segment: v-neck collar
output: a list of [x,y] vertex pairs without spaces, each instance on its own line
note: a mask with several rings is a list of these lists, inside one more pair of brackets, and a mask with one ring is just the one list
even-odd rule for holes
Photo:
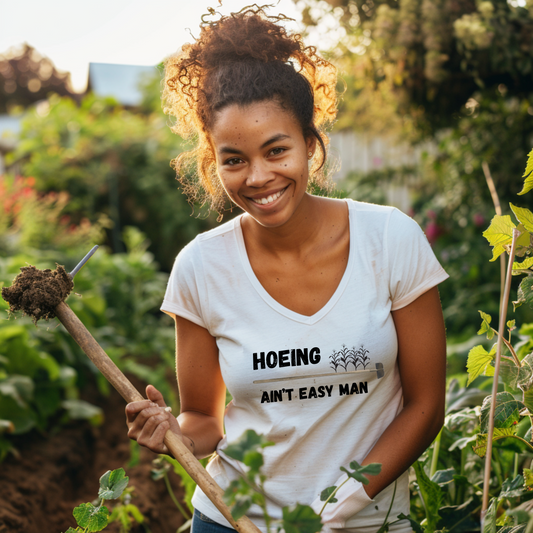
[[243,214],[235,219],[234,218],[235,230],[234,234],[237,242],[237,246],[241,263],[246,274],[253,287],[265,302],[274,310],[280,314],[296,322],[311,325],[315,324],[331,311],[340,298],[347,286],[353,269],[356,234],[354,230],[355,222],[355,215],[356,211],[350,203],[346,201],[348,209],[349,219],[349,231],[350,235],[348,263],[341,280],[334,293],[329,300],[321,309],[311,316],[302,315],[282,305],[267,292],[257,278],[252,268],[246,249],[241,222]]

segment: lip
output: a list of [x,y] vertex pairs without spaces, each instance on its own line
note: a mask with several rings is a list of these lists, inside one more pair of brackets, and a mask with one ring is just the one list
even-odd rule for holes
[[[289,186],[288,184],[286,187],[282,187],[265,192],[256,194],[251,196],[246,196],[251,202],[255,207],[262,209],[268,209],[278,204],[278,202],[284,195]],[[254,201],[263,198],[273,195],[277,194],[281,191],[285,191],[280,196],[273,201],[267,204],[259,204]]]

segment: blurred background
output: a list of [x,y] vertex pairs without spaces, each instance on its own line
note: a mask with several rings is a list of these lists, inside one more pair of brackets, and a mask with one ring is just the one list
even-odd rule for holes
[[[187,147],[170,131],[160,105],[161,61],[198,33],[202,15],[211,7],[225,15],[248,4],[239,0],[186,2],[182,0],[92,2],[54,1],[0,2],[0,285],[9,286],[22,265],[54,268],[56,261],[70,270],[95,243],[102,247],[78,276],[69,304],[107,352],[141,387],[149,381],[162,389],[170,404],[179,409],[174,373],[174,336],[172,322],[158,311],[175,255],[193,236],[218,224],[201,206],[190,206],[179,190],[169,162]],[[465,360],[470,348],[478,343],[479,310],[498,315],[501,270],[482,234],[495,214],[495,199],[487,183],[492,181],[504,214],[510,214],[509,201],[527,208],[527,197],[518,197],[528,153],[533,145],[533,0],[280,0],[269,11],[288,15],[287,29],[300,32],[339,68],[340,115],[331,132],[330,168],[337,187],[333,195],[396,206],[418,221],[450,278],[440,287],[449,340],[448,374],[465,385]],[[67,334],[53,322],[35,325],[27,317],[8,320],[6,302],[0,302],[0,460],[24,457],[24,449],[37,439],[40,448],[78,422],[89,426],[95,450],[105,441],[111,444],[99,453],[113,463],[142,467],[139,451],[120,440],[126,433],[120,404]],[[0,531],[33,531],[29,509],[16,513],[0,502]],[[533,321],[532,310],[522,306],[515,313],[518,327]],[[82,484],[73,467],[65,469],[71,487]],[[111,460],[112,439],[120,453]],[[121,413],[113,420],[111,406]],[[94,482],[102,472],[87,476]]]

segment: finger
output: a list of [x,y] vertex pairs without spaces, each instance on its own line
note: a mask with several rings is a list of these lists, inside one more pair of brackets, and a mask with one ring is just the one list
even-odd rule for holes
[[138,413],[148,408],[153,407],[153,402],[150,400],[143,400],[141,401],[131,402],[127,404],[125,410],[128,421],[133,421],[137,417]]
[[167,449],[163,442],[165,435],[169,428],[169,424],[167,420],[160,418],[162,417],[155,416],[150,419],[144,427],[142,432],[139,436],[137,440],[138,443],[148,448],[156,453],[166,453]]
[[147,398],[161,407],[166,407],[166,403],[165,402],[162,394],[152,385],[147,385],[146,390]]

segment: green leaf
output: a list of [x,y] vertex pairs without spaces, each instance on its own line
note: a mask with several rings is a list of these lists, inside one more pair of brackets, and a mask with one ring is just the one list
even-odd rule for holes
[[13,398],[22,409],[28,408],[28,402],[33,399],[34,391],[34,382],[30,377],[23,375],[11,375],[6,379],[0,382],[0,395]]
[[528,389],[531,385],[531,379],[533,376],[533,368],[531,365],[531,358],[527,355],[521,362],[521,366],[519,367],[513,362],[502,360],[500,366],[500,377],[504,383],[514,390],[521,388]]
[[441,507],[439,510],[441,517],[437,525],[438,530],[442,532],[446,531],[453,533],[465,533],[475,531],[479,531],[479,519],[474,518],[476,509],[478,506],[478,501],[472,498],[459,505]]
[[491,246],[510,244],[512,241],[513,229],[516,228],[509,215],[495,215],[492,220],[490,225],[483,233],[483,235],[488,241]]
[[[323,501],[327,501],[330,496],[330,495],[334,493],[337,488],[337,486],[330,486],[323,490],[320,495],[320,500]],[[328,503],[335,503],[339,500],[334,497],[332,497],[329,501]]]
[[506,498],[508,499],[522,496],[524,492],[523,485],[524,487],[524,476],[518,475],[513,479],[508,478],[504,481],[502,485],[502,489],[500,493],[499,498]]
[[522,195],[533,189],[533,149],[528,155],[528,159],[526,168],[524,173],[522,177],[525,178],[523,189],[517,194]]
[[126,512],[138,523],[143,523],[144,521],[144,517],[143,515],[137,506],[133,504],[129,504],[125,506],[125,508]]
[[490,325],[491,321],[492,321],[492,317],[486,313],[479,311],[480,314],[482,319],[482,323],[480,329],[477,333],[478,335],[487,334],[487,339],[491,340],[494,336],[494,332]]
[[320,518],[311,507],[297,503],[298,504],[288,507],[284,507],[282,511],[282,522],[285,533],[319,533],[322,529],[322,523]]
[[381,464],[377,463],[373,463],[363,466],[362,466],[356,461],[352,461],[349,466],[352,468],[352,472],[343,467],[340,467],[340,470],[346,473],[350,477],[366,485],[370,482],[367,477],[363,474],[374,475],[378,475],[381,471]]
[[526,487],[533,487],[533,470],[525,468],[523,470],[523,486]]
[[406,515],[402,512],[397,518],[401,520],[407,520],[409,521],[411,526],[415,533],[425,533],[423,529],[417,521],[415,520],[410,516]]
[[529,257],[522,262],[521,263],[515,262],[513,264],[513,270],[512,274],[514,275],[518,275],[524,273],[523,271],[527,271],[529,269],[533,267],[533,257]]
[[506,325],[508,329],[508,330],[513,331],[515,328],[516,330],[516,320],[512,319],[514,320],[511,320],[507,321]]
[[490,260],[490,262],[494,262],[498,257],[506,251],[506,250],[504,246],[499,244],[493,247],[493,254]]
[[[520,401],[515,399],[511,393],[507,392],[501,392],[496,394],[496,402],[494,414],[494,427],[499,429],[504,428],[512,428],[514,422],[519,420],[519,412],[526,406]],[[485,434],[488,430],[490,411],[492,396],[487,396],[484,400],[481,407],[480,426],[480,432]]]
[[262,448],[273,445],[274,443],[267,441],[265,437],[256,433],[254,430],[247,430],[234,442],[230,444],[224,449],[224,453],[228,456],[239,461],[243,462],[247,452],[254,452]]
[[528,409],[529,413],[533,414],[533,388],[530,388],[526,390],[523,390],[523,402],[527,409]]
[[442,490],[438,484],[431,481],[425,472],[422,464],[420,461],[416,461],[413,465],[415,471],[420,494],[420,495],[424,502],[426,513],[427,526],[425,530],[426,533],[432,533],[435,531],[436,525],[440,519],[439,510],[442,504],[443,498],[443,494]]
[[483,533],[496,533],[496,526],[497,510],[499,502],[498,498],[491,498],[490,504],[483,521]]
[[68,400],[61,401],[61,405],[67,412],[70,419],[79,419],[90,420],[95,425],[100,425],[103,421],[104,417],[102,409],[83,400],[77,399],[72,399]]
[[108,471],[100,477],[100,486],[98,494],[99,497],[105,500],[115,499],[119,498],[127,486],[129,481],[129,477],[125,476],[125,471],[121,468],[112,471]]
[[92,503],[84,503],[73,509],[73,515],[80,527],[85,528],[91,532],[96,532],[102,530],[107,526],[108,522],[109,513],[108,509],[104,506],[95,507]]
[[247,452],[244,457],[243,463],[250,468],[250,473],[255,474],[259,473],[260,469],[264,463],[262,452],[258,451],[251,452]]
[[[486,453],[487,445],[487,433],[480,433],[476,435],[476,443],[473,447],[473,451],[480,457],[484,457]],[[493,435],[493,442],[508,437],[512,437],[514,432],[514,428],[495,428]]]
[[233,503],[230,509],[232,517],[236,520],[238,520],[245,515],[250,508],[252,504],[252,496],[248,494],[236,494]]
[[529,209],[518,207],[510,203],[510,207],[518,220],[524,227],[529,233],[533,232],[533,213]]
[[493,360],[496,354],[496,349],[494,346],[488,353],[482,345],[478,345],[470,350],[467,361],[467,367],[468,377],[467,386],[471,384],[474,380],[482,374],[488,376],[494,375],[494,367],[490,364]]
[[533,308],[533,275],[528,275],[527,277],[523,278],[520,284],[517,295],[518,297],[517,301],[513,301],[514,310],[515,309],[524,303],[528,303],[529,307]]
[[455,468],[448,468],[450,469],[436,471],[434,475],[432,476],[431,481],[437,483],[440,487],[454,481]]

